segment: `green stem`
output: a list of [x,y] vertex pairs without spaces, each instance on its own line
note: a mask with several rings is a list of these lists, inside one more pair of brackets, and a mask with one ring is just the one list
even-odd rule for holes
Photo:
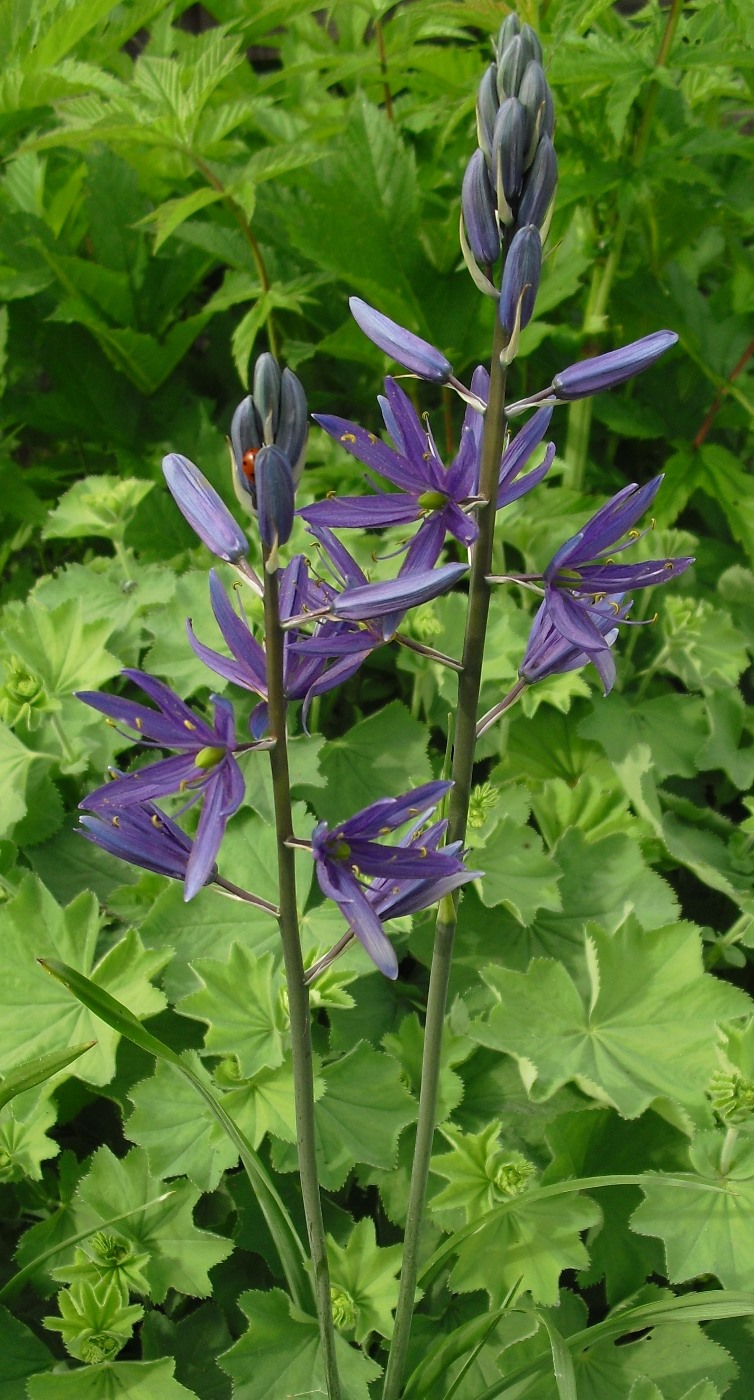
[[[191,159],[205,179],[222,197],[223,202],[235,221],[249,249],[258,273],[263,293],[270,292],[270,281],[265,262],[257,240],[242,208],[232,196],[228,193],[224,184],[204,159],[191,150],[183,152]],[[279,359],[279,348],[272,313],[268,311],[265,321],[270,352]]]
[[[582,337],[593,335],[601,330],[610,294],[629,229],[628,219],[615,217],[603,240],[610,246],[610,252],[601,271],[595,269],[582,327]],[[569,404],[565,459],[564,485],[574,490],[583,490],[592,417],[592,399],[588,398]],[[650,82],[642,115],[630,155],[634,167],[640,166],[647,151],[660,85],[654,75]],[[667,64],[683,6],[684,0],[672,0],[654,66],[654,73]]]
[[264,610],[270,731],[276,742],[270,751],[279,879],[279,921],[287,983],[291,1031],[298,1159],[302,1193],[312,1264],[314,1289],[328,1399],[341,1400],[337,1364],[327,1256],[316,1157],[313,1071],[309,995],[305,981],[298,922],[295,874],[295,851],[289,843],[293,835],[286,727],[286,707],[283,678],[283,635],[280,625],[277,573],[265,573]]
[[[489,397],[482,444],[479,494],[485,500],[478,513],[479,535],[475,545],[471,573],[462,670],[460,675],[452,773],[454,784],[450,797],[448,842],[465,838],[472,779],[477,717],[485,639],[490,600],[490,587],[485,578],[491,572],[499,467],[505,428],[504,399],[506,372],[500,361],[506,338],[497,318],[492,353]],[[424,1042],[417,1136],[411,1179],[400,1286],[394,1331],[384,1385],[383,1400],[398,1400],[404,1373],[415,1299],[420,1237],[435,1127],[440,1067],[440,1054],[457,917],[457,898],[446,897],[440,904],[430,976]]]

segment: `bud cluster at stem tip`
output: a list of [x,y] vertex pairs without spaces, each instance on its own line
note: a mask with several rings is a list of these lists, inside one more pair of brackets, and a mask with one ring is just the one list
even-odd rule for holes
[[234,487],[240,503],[258,516],[260,536],[265,549],[274,557],[278,546],[288,541],[293,525],[295,488],[303,470],[308,429],[306,396],[298,378],[287,367],[281,372],[276,359],[269,353],[265,353],[256,360],[251,392],[236,408],[231,423],[230,440]]
[[496,56],[480,83],[477,100],[477,148],[467,166],[462,189],[462,242],[465,258],[476,281],[492,294],[496,291],[487,278],[480,282],[478,262],[490,270],[502,251],[503,261],[500,318],[511,342],[511,358],[515,351],[518,335],[532,316],[539,280],[543,242],[551,213],[557,181],[557,162],[553,145],[554,105],[542,64],[542,48],[534,30],[511,13],[502,24],[495,47]]

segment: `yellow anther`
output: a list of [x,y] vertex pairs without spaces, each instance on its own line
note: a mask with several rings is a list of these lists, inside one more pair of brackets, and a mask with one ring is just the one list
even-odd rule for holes
[[120,819],[116,816],[112,816],[111,823],[114,827],[119,828],[120,826]]
[[153,826],[158,830],[163,829],[163,824],[157,815],[153,814],[150,819]]
[[386,835],[391,833],[392,828],[388,826],[384,826],[380,828],[378,834],[381,835]]
[[628,538],[634,540],[640,538],[642,532],[634,528],[628,532]]
[[355,434],[348,432],[341,435],[340,441],[346,443],[356,443],[357,440]]
[[352,864],[350,868],[355,877],[359,877],[361,873],[359,868],[356,864]]
[[189,720],[184,718],[183,724],[186,729],[190,731],[196,730],[196,724]]
[[374,434],[368,433],[367,435],[369,443],[375,446],[378,440]]

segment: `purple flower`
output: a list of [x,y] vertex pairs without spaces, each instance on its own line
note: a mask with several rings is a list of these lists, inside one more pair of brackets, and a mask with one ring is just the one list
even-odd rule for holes
[[182,514],[208,549],[218,557],[232,563],[248,555],[249,545],[245,535],[213,487],[195,465],[188,458],[176,453],[170,453],[163,459],[162,466],[168,487]]
[[336,618],[352,621],[383,619],[383,636],[386,641],[393,636],[401,618],[408,609],[430,601],[451,588],[468,570],[468,565],[457,563],[419,571],[403,569],[397,578],[386,582],[354,587],[335,597],[331,605],[331,611]]
[[[690,557],[654,560],[628,564],[618,562],[612,557],[644,534],[633,529],[635,523],[653,501],[662,480],[661,474],[641,488],[634,483],[624,488],[595,513],[584,529],[561,546],[544,572],[545,606],[550,623],[566,642],[593,660],[606,684],[610,676],[609,644],[604,631],[595,619],[594,605],[610,595],[663,583],[685,571],[694,560]],[[619,543],[628,532],[629,538]]]
[[[431,434],[425,429],[406,394],[390,377],[385,380],[386,395],[379,400],[384,423],[396,447],[391,447],[354,423],[335,417],[315,415],[316,421],[357,459],[399,487],[399,492],[384,492],[373,497],[347,497],[322,500],[299,511],[316,535],[319,526],[368,528],[423,521],[408,548],[402,575],[409,570],[431,567],[439,557],[448,532],[467,548],[477,538],[478,526],[469,514],[477,502],[483,415],[469,404],[466,409],[459,451],[448,469],[444,467]],[[554,447],[549,450],[546,462],[522,479],[516,480],[535,447],[541,442],[553,411],[547,406],[538,411],[507,448],[501,460],[497,509],[520,497],[540,481],[553,461]],[[470,381],[473,394],[484,403],[488,395],[489,375],[479,366]]]
[[178,793],[186,794],[189,805],[202,796],[204,800],[193,849],[187,863],[184,896],[188,901],[209,879],[228,819],[239,808],[244,796],[244,779],[233,754],[237,751],[233,707],[227,699],[213,695],[214,719],[212,726],[187,706],[169,687],[146,673],[128,668],[122,673],[158,705],[156,709],[123,698],[94,692],[77,692],[79,698],[114,721],[129,726],[149,745],[175,749],[179,754],[117,778],[86,797],[85,808],[98,814],[119,813],[122,809]]
[[605,696],[612,689],[615,679],[615,663],[610,650],[618,636],[618,623],[624,621],[632,603],[622,604],[622,594],[584,605],[584,614],[601,635],[602,643],[588,652],[571,643],[553,624],[546,603],[542,603],[534,619],[525,654],[519,669],[519,676],[529,685],[547,677],[579,669],[591,661],[595,664],[601,678]]
[[552,381],[552,389],[558,401],[569,401],[592,395],[618,386],[637,373],[651,366],[663,353],[678,341],[677,334],[669,330],[660,330],[616,350],[580,361],[560,372]]
[[[112,855],[144,869],[176,879],[184,879],[193,849],[193,842],[173,821],[150,802],[123,808],[107,817],[95,808],[94,814],[82,815],[78,830],[80,834]],[[86,798],[80,805],[85,810],[89,802]],[[214,872],[210,871],[206,879],[211,880]]]
[[[251,734],[256,739],[261,738],[268,726],[266,658],[264,648],[254,637],[246,620],[235,611],[216,572],[210,571],[210,598],[215,619],[231,654],[230,658],[206,646],[196,638],[190,620],[187,624],[189,640],[196,655],[212,670],[226,679],[260,696],[262,702],[254,709],[250,718]],[[341,635],[346,625],[327,622],[318,627],[315,638],[307,638],[302,648],[297,645],[301,634],[295,629],[285,631],[283,664],[285,693],[287,700],[304,700],[304,723],[312,700],[354,674],[374,645],[360,632],[363,642],[343,648]],[[279,607],[282,621],[320,610],[329,603],[333,591],[311,581],[303,555],[297,555],[279,575]]]
[[[374,803],[330,831],[324,821],[318,824],[311,837],[318,881],[323,893],[337,903],[352,930],[382,973],[393,979],[398,975],[397,957],[382,927],[382,920],[422,909],[479,872],[467,872],[459,855],[458,843],[439,851],[435,848],[446,826],[441,822],[422,838],[420,830],[451,783],[434,781],[396,798],[386,798]],[[382,846],[375,838],[387,835],[409,821],[413,824],[408,839],[396,845]],[[364,877],[375,877],[371,885],[365,883]]]
[[349,303],[352,315],[365,335],[382,350],[405,368],[422,379],[441,384],[449,382],[452,376],[452,367],[443,353],[419,337],[400,326],[359,298],[351,296]]
[[330,415],[314,415],[316,421],[354,457],[398,487],[400,494],[383,492],[371,497],[349,497],[326,499],[302,509],[299,513],[310,524],[338,527],[372,528],[423,521],[408,553],[421,556],[426,567],[438,559],[448,531],[466,548],[477,538],[478,528],[467,512],[472,509],[478,481],[482,415],[470,406],[466,409],[460,449],[449,469],[444,468],[432,435],[424,428],[404,391],[389,376],[385,382],[386,397],[379,399],[383,418],[396,447],[392,448],[356,424]]

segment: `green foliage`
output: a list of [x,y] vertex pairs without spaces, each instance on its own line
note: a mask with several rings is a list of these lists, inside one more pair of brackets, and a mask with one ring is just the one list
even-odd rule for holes
[[[0,1380],[2,1400],[263,1400],[324,1392],[324,1373],[301,1246],[290,1030],[276,921],[210,887],[186,905],[179,886],[126,866],[72,835],[76,806],[112,763],[141,764],[146,756],[73,694],[118,682],[124,666],[151,669],[202,709],[210,692],[231,693],[243,728],[253,700],[208,672],[185,642],[186,617],[206,645],[221,646],[208,600],[205,551],[176,512],[158,473],[164,451],[185,451],[231,503],[224,436],[256,352],[270,348],[301,374],[313,410],[340,413],[381,432],[373,398],[387,360],[348,320],[346,296],[357,293],[445,350],[462,379],[488,357],[492,306],[474,294],[457,252],[460,183],[474,140],[474,95],[500,15],[489,3],[411,3],[210,0],[201,11],[156,0],[27,0],[0,10],[0,563],[0,928],[4,967],[0,1039],[0,1194],[6,1254],[0,1285]],[[754,30],[748,0],[646,5],[628,18],[605,0],[555,0],[520,13],[540,26],[556,103],[560,185],[537,311],[511,374],[514,397],[541,388],[558,368],[668,324],[681,341],[661,367],[600,399],[556,408],[551,429],[558,455],[547,483],[500,514],[495,571],[537,570],[613,491],[664,470],[655,532],[636,545],[640,556],[692,552],[698,561],[672,594],[638,597],[617,649],[618,686],[605,701],[590,668],[542,682],[479,745],[469,845],[483,877],[461,895],[408,1390],[409,1399],[746,1400],[751,1365],[752,1229],[754,809],[752,417],[751,121]],[[417,1107],[433,918],[391,924],[402,972],[388,985],[356,944],[312,988],[317,1138],[345,1400],[376,1400],[392,1327]],[[441,774],[456,701],[455,677],[431,657],[383,646],[353,680],[312,709],[309,738],[291,707],[296,836]],[[275,901],[275,836],[266,756],[243,757],[248,793],[219,855],[224,877]],[[500,586],[492,595],[481,705],[492,707],[514,680],[531,623],[531,594]],[[362,489],[360,469],[313,428],[298,503]],[[297,852],[298,897],[306,962],[325,954],[346,930]],[[402,623],[414,639],[459,657],[466,607],[460,590]],[[430,387],[406,384],[439,440],[457,441],[461,414]],[[398,530],[347,540],[365,570],[404,541]],[[292,543],[318,561],[300,520]],[[262,611],[247,589],[241,604],[255,627]]]

